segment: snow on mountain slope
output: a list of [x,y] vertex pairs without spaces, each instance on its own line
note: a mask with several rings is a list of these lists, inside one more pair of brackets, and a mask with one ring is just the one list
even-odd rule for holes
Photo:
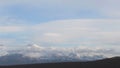
[[3,56],[8,54],[7,50],[6,52],[6,47],[4,45],[0,44],[0,56]]
[[[60,62],[75,61],[90,61],[97,60],[101,59],[106,58],[117,56],[119,56],[120,54],[120,53],[117,49],[113,48],[97,47],[82,47],[84,46],[67,48],[57,47],[45,47],[34,44],[28,44],[30,45],[26,45],[28,46],[24,48],[19,50],[11,50],[4,52],[6,50],[3,50],[3,52],[0,52],[1,55],[0,60],[0,64],[8,64],[10,63],[7,63],[7,60],[11,61],[10,64],[17,64],[18,62],[18,64],[31,63],[40,63],[55,62]],[[14,62],[18,61],[17,62],[17,63]],[[1,47],[2,49],[2,46]]]

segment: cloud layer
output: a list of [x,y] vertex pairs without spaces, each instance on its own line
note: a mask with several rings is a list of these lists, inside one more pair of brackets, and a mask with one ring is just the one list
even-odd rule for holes
[[[118,46],[118,48],[112,47],[114,48],[108,47],[99,47],[101,46],[97,47],[82,46],[76,47],[69,47],[65,48],[61,47],[63,48],[55,47],[43,47],[39,45],[33,44],[34,45],[29,45],[28,47],[24,49],[25,50],[20,53],[23,54],[24,58],[26,56],[30,58],[44,58],[42,59],[47,58],[45,59],[49,58],[48,59],[52,58],[53,60],[53,57],[67,57],[73,59],[77,58],[75,59],[80,59],[86,57],[97,59],[109,58],[110,57],[119,56],[119,50],[118,52],[119,48]],[[96,58],[94,57],[99,56]],[[90,60],[92,59],[87,59]]]
[[98,1],[94,0],[56,0],[9,0],[11,1],[7,0],[2,1],[2,0],[0,2],[0,43],[6,45],[11,48],[14,47],[19,48],[19,47],[23,48],[25,44],[34,43],[41,44],[44,46],[57,46],[61,47],[78,46],[92,46],[90,47],[99,46],[106,46],[110,47],[114,46],[118,47],[120,44],[119,42],[120,38],[120,26],[120,22],[119,18],[120,18],[119,0],[102,0]]
[[[94,47],[86,46],[70,47],[46,47],[34,44],[28,44],[30,45],[25,45],[27,46],[21,49],[11,50],[5,49],[7,50],[0,51],[0,60],[0,65],[12,65],[27,64],[42,63],[47,63],[62,62],[73,62],[80,61],[78,62],[82,61],[84,62],[88,61],[101,60],[99,59],[109,58],[113,57],[118,56],[120,55],[120,50],[119,52],[120,47],[99,47],[101,46]],[[1,50],[1,47],[3,50],[3,45],[0,46],[0,50]]]
[[[7,39],[10,40],[10,38],[13,42],[11,43],[12,45],[16,43],[23,45],[24,44],[34,43],[46,45],[50,44],[49,45],[49,46],[53,45],[58,45],[58,44],[62,46],[75,46],[75,45],[79,46],[83,45],[82,46],[88,45],[89,46],[119,46],[120,38],[119,33],[120,35],[120,28],[119,26],[120,20],[114,19],[74,19],[72,20],[60,20],[48,22],[35,25],[26,25],[22,26],[20,25],[16,25],[12,26],[12,25],[5,26],[1,26],[0,28],[1,36],[1,40],[6,41]],[[11,35],[8,35],[9,34]],[[20,41],[17,41],[18,40]]]
[[[67,61],[89,61],[98,60],[100,59],[113,57],[118,56],[120,55],[119,47],[115,48],[117,47],[110,48],[112,47],[107,48],[109,47],[99,47],[101,46],[97,47],[99,46],[95,47],[84,46],[74,47],[66,47],[68,48],[63,47],[59,48],[61,47],[46,47],[34,44],[28,44],[30,45],[26,45],[28,46],[22,49],[16,50],[6,50],[6,55],[1,54],[3,52],[0,52],[0,57],[0,59],[2,55],[4,57],[2,58],[9,56],[14,56],[14,58],[13,60],[16,60],[18,58],[22,60],[22,58],[24,58],[34,60],[42,60],[41,63],[46,62],[46,60],[52,62],[52,61],[57,62],[58,62],[58,60],[66,62]],[[17,57],[15,57],[16,54]],[[6,58],[9,59],[9,58],[10,57]]]

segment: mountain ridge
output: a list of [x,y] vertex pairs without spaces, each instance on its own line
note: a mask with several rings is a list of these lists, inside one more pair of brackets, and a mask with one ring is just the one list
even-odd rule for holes
[[120,57],[111,57],[113,58],[108,58],[100,60],[95,61],[81,62],[69,62],[55,63],[47,63],[37,64],[33,64],[19,65],[3,66],[0,66],[0,68],[120,68]]

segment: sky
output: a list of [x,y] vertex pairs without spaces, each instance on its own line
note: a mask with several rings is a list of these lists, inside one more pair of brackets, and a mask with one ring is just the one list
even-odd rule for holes
[[92,46],[90,47],[99,46],[119,46],[120,44],[120,7],[119,9],[120,4],[120,0],[0,0],[0,43],[9,47],[20,47],[24,46],[28,44],[36,44],[44,46],[70,47],[73,46]]

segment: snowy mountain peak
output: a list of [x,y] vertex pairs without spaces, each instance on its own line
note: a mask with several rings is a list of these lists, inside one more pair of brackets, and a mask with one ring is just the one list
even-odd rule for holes
[[43,50],[45,48],[41,46],[36,44],[29,44],[27,48],[29,49],[36,50]]

